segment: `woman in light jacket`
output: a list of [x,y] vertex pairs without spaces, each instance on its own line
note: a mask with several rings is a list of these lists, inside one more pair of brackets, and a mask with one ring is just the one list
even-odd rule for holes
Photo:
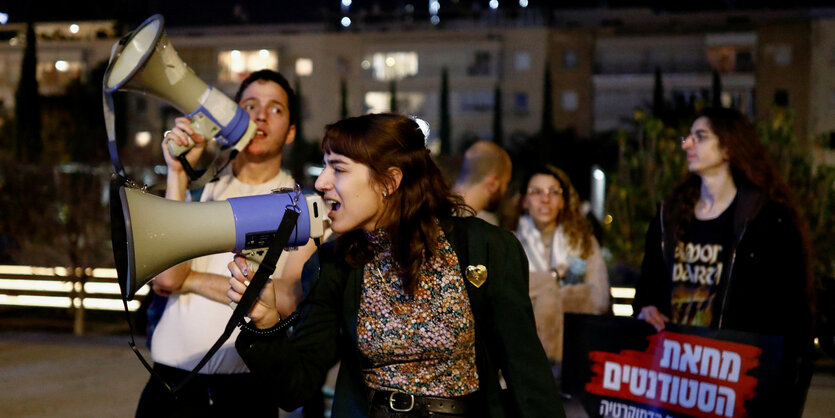
[[581,212],[579,198],[567,175],[561,169],[548,165],[532,170],[522,184],[524,188],[520,203],[523,214],[516,229],[516,235],[522,244],[529,261],[530,279],[530,295],[536,320],[538,335],[550,361],[558,366],[562,359],[563,335],[563,316],[564,312],[596,314],[603,314],[609,310],[609,287],[607,270],[601,254],[599,244],[593,235],[591,225]]

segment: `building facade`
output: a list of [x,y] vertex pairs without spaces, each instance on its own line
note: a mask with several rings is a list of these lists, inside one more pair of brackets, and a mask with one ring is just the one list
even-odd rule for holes
[[[440,122],[441,73],[446,68],[449,85],[449,112],[452,123],[452,152],[459,152],[469,141],[493,138],[493,118],[499,97],[505,145],[537,133],[542,125],[546,66],[549,70],[552,126],[588,137],[623,127],[637,108],[646,108],[652,100],[656,69],[662,74],[665,101],[674,105],[710,100],[714,72],[721,76],[721,104],[738,108],[758,120],[767,120],[779,108],[791,108],[796,117],[796,132],[806,146],[809,138],[835,133],[835,18],[793,13],[745,13],[655,14],[647,10],[558,12],[548,26],[526,14],[524,20],[500,20],[479,23],[461,22],[440,26],[424,24],[372,26],[339,32],[320,24],[165,28],[176,51],[201,79],[231,95],[249,72],[265,67],[280,70],[302,93],[301,129],[307,141],[318,141],[325,125],[347,115],[389,111],[394,93],[397,111],[427,120],[436,139]],[[38,75],[41,95],[60,95],[71,81],[85,78],[92,69],[106,61],[119,34],[115,22],[38,23]],[[152,97],[127,93],[121,102],[130,156],[159,162],[162,134],[180,112]],[[0,44],[0,100],[6,112],[12,112],[23,49],[22,26],[5,26]]]

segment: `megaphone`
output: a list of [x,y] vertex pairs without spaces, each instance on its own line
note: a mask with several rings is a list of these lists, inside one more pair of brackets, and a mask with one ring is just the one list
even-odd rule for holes
[[283,191],[265,195],[250,196],[210,202],[184,202],[165,199],[149,193],[126,182],[123,178],[117,177],[111,182],[111,217],[113,250],[122,296],[127,300],[132,300],[137,290],[167,268],[196,257],[223,252],[238,252],[269,247],[287,206],[298,208],[299,217],[287,247],[303,246],[311,238],[322,237],[324,230],[324,203],[319,195],[304,195],[299,191]]
[[[104,90],[108,95],[118,90],[136,91],[152,95],[168,102],[191,119],[193,129],[208,139],[215,138],[223,150],[234,146],[239,151],[243,150],[255,134],[257,126],[243,109],[219,90],[203,82],[181,59],[171,44],[163,28],[164,18],[160,15],[154,15],[147,19],[124,40],[120,41],[122,51],[110,61],[104,76]],[[174,141],[169,141],[169,149],[174,157],[181,155],[193,146],[191,139],[189,146],[180,147]]]

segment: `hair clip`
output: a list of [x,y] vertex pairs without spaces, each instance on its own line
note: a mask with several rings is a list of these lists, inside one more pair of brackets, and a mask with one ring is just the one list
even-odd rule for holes
[[424,120],[416,116],[413,115],[409,118],[413,119],[418,126],[419,129],[422,133],[424,137],[424,146],[428,145],[429,136],[430,132],[430,127],[428,123]]

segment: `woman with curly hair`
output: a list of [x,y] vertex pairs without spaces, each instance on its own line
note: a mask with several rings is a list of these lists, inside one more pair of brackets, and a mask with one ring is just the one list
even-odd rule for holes
[[645,254],[633,308],[637,316],[662,331],[666,322],[783,336],[783,361],[779,378],[781,398],[775,408],[760,412],[770,416],[800,416],[811,373],[808,356],[812,341],[814,292],[809,264],[809,245],[804,224],[792,202],[788,186],[778,175],[757,135],[754,125],[741,113],[733,109],[712,108],[704,110],[694,122],[688,135],[682,139],[682,150],[686,152],[689,173],[662,205],[647,234]]
[[[539,345],[525,279],[526,261],[523,249],[511,233],[474,217],[454,216],[467,210],[460,197],[452,193],[425,145],[425,136],[413,119],[393,114],[375,114],[346,119],[327,126],[322,145],[325,166],[315,184],[328,204],[332,230],[340,236],[335,241],[323,244],[306,266],[303,281],[312,284],[298,309],[301,318],[289,338],[282,331],[272,285],[267,283],[235,345],[252,372],[261,377],[280,407],[291,410],[320,393],[328,369],[339,359],[332,417],[564,417],[560,396],[552,378],[545,353]],[[238,302],[248,283],[245,262],[231,263],[230,299]],[[506,391],[499,385],[504,378]]]
[[556,365],[561,362],[563,339],[563,312],[600,314],[607,312],[609,305],[609,287],[607,270],[601,255],[599,244],[593,234],[591,225],[581,212],[579,196],[563,170],[549,165],[538,168],[530,172],[522,184],[524,188],[520,202],[523,213],[516,229],[516,235],[522,244],[529,261],[530,281],[529,291],[536,319],[538,335],[549,358]]

